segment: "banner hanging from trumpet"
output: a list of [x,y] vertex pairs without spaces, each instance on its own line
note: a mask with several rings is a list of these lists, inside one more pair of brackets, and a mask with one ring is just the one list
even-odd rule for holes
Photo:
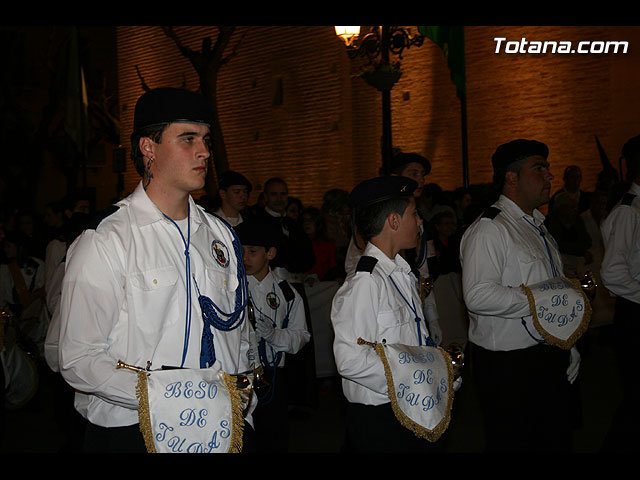
[[242,401],[233,377],[218,369],[170,369],[138,372],[137,395],[139,399],[139,406],[138,410],[141,430],[149,453],[236,453],[242,451],[242,434],[244,425]]
[[534,326],[547,343],[564,349],[569,350],[582,335],[588,327],[591,316],[591,306],[589,300],[583,291],[579,281],[561,277],[547,280],[531,286],[522,285],[521,287],[528,297],[530,310]]
[[419,437],[435,443],[449,426],[454,393],[453,382],[454,376],[452,362],[448,353],[440,347],[424,346],[411,346],[381,343],[373,344],[359,338],[358,343],[373,347],[383,363],[388,386],[388,393],[394,414],[400,423]]

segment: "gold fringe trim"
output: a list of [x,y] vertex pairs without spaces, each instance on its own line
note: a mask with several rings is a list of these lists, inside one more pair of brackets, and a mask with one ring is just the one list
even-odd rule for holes
[[222,372],[224,381],[227,387],[231,401],[232,417],[231,439],[229,449],[227,453],[238,453],[242,451],[243,447],[243,442],[244,418],[241,397],[238,391],[235,378],[225,372]]
[[417,423],[406,415],[398,405],[395,393],[395,388],[390,367],[384,351],[384,344],[368,342],[360,338],[356,342],[361,345],[367,345],[373,347],[383,363],[388,389],[388,395],[391,402],[393,412],[401,425],[413,432],[418,438],[423,438],[432,443],[437,441],[446,430],[450,424],[454,393],[453,380],[454,376],[452,363],[450,355],[445,350],[440,347],[435,347],[442,353],[447,365],[448,377],[447,409],[442,420],[431,430]]
[[[241,398],[236,385],[235,378],[227,373],[222,372],[224,382],[230,397],[232,418],[230,446],[227,453],[238,453],[242,451],[243,445],[244,416]],[[139,401],[138,411],[139,419],[139,427],[144,439],[145,445],[148,453],[157,453],[154,441],[149,407],[147,377],[147,373],[141,370],[138,374],[138,382],[136,388],[136,396]]]
[[527,296],[533,323],[536,329],[547,343],[565,350],[570,350],[577,341],[588,329],[592,314],[592,309],[591,302],[583,291],[579,279],[565,279],[570,282],[583,298],[584,306],[584,314],[580,325],[573,334],[569,336],[566,340],[562,340],[548,333],[540,324],[536,313],[536,308],[534,295],[530,288],[522,284],[521,288]]
[[136,387],[136,396],[139,401],[138,408],[139,424],[139,428],[143,437],[145,444],[148,453],[157,453],[155,445],[153,441],[153,435],[151,423],[150,414],[148,395],[147,373],[143,371],[138,371],[138,381]]

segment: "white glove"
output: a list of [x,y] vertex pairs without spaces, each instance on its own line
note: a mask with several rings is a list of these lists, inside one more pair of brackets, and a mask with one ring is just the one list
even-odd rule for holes
[[271,342],[275,335],[275,328],[272,322],[260,319],[256,321],[256,333],[267,342]]
[[436,345],[440,345],[442,341],[442,331],[439,322],[439,317],[435,301],[435,296],[431,293],[425,300],[423,307],[423,311],[428,328],[430,336],[434,341]]
[[581,357],[576,347],[575,346],[570,349],[570,363],[566,373],[567,373],[568,380],[570,384],[573,384],[578,375],[580,364]]
[[457,392],[461,386],[462,384],[462,378],[461,376],[454,380],[453,384],[454,392]]

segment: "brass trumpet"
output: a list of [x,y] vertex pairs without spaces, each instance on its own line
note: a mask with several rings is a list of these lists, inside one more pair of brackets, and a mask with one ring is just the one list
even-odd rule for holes
[[[253,387],[259,396],[261,392],[266,391],[270,384],[265,378],[263,366],[259,365],[258,367],[253,369]],[[256,321],[255,310],[252,302],[248,299],[247,306],[247,312],[249,320],[255,331]]]
[[425,300],[431,292],[432,288],[433,290],[434,282],[433,277],[429,276],[431,277],[425,278],[420,278],[420,293],[421,301],[424,303]]
[[452,343],[447,346],[446,352],[450,355],[453,368],[454,380],[458,378],[462,375],[463,368],[465,363],[465,357],[463,348],[459,345],[455,343]]
[[597,288],[598,286],[594,275],[591,271],[587,271],[580,280],[580,284],[583,291],[589,300],[593,301],[596,295]]

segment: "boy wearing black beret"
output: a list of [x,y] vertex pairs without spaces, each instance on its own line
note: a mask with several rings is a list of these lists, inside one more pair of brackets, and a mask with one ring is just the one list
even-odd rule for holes
[[301,296],[287,280],[278,277],[269,264],[275,259],[278,249],[282,244],[282,234],[274,224],[259,217],[247,219],[235,228],[242,245],[245,269],[247,276],[249,291],[249,319],[254,326],[257,341],[256,366],[261,365],[269,386],[258,393],[259,402],[253,415],[257,440],[256,449],[260,452],[286,452],[288,447],[288,412],[286,370],[284,367],[286,354],[295,354],[307,344],[310,338]]
[[416,436],[395,418],[390,401],[383,364],[373,349],[358,344],[359,337],[370,342],[400,343],[407,345],[432,345],[427,324],[424,319],[416,279],[409,265],[399,254],[401,250],[416,247],[421,224],[413,194],[417,184],[414,180],[399,176],[387,176],[366,180],[355,187],[349,197],[357,230],[367,243],[353,275],[348,277],[335,295],[332,305],[331,319],[335,334],[334,353],[337,369],[342,378],[343,392],[348,403],[346,412],[347,448],[355,452],[422,452],[434,449],[434,445]]

